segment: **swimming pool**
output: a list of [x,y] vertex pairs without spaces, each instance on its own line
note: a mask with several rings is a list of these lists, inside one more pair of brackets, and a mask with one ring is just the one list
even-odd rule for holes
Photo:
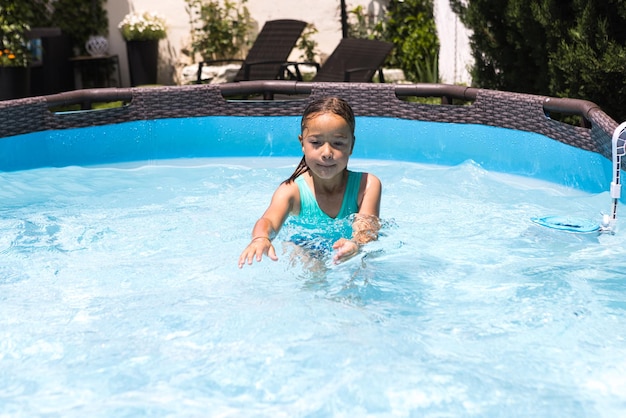
[[[125,108],[99,114],[32,115],[32,119],[64,127],[6,136],[0,143],[2,194],[0,285],[0,412],[12,416],[54,415],[73,416],[235,416],[352,415],[403,416],[617,416],[625,410],[626,243],[622,233],[599,235],[565,234],[536,227],[528,220],[533,216],[564,212],[592,218],[609,209],[610,161],[601,153],[578,148],[530,131],[472,123],[381,117],[379,108],[357,118],[356,148],[350,166],[376,173],[383,181],[383,236],[357,257],[340,266],[322,265],[312,270],[290,258],[289,247],[277,263],[265,262],[239,271],[235,260],[249,238],[249,230],[277,184],[291,173],[300,153],[296,140],[301,103],[242,101],[213,107],[220,114],[134,119]],[[365,89],[373,95],[388,95],[369,86],[322,86],[312,94]],[[447,109],[401,102],[398,107],[443,114]],[[584,142],[591,128],[558,127]],[[601,139],[590,139],[585,148],[607,149]],[[192,97],[211,94],[204,87],[188,89]],[[269,115],[271,106],[283,107],[288,114]],[[240,105],[251,115],[227,114]],[[472,113],[465,105],[448,112]],[[108,124],[110,113],[125,123]],[[79,127],[61,126],[71,118]]]

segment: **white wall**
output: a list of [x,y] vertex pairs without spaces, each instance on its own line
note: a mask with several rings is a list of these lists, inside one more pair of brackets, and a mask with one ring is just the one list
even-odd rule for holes
[[434,11],[438,35],[440,43],[439,68],[440,77],[443,83],[452,84],[462,84],[471,85],[471,79],[468,70],[473,62],[469,45],[469,37],[471,33],[460,21],[456,14],[451,10],[448,0],[435,0],[434,5]]
[[[190,61],[180,51],[190,40],[189,17],[185,9],[185,0],[108,0],[107,5],[109,21],[109,53],[119,55],[122,74],[122,85],[129,86],[129,79],[125,44],[116,26],[130,10],[140,11],[147,10],[161,14],[166,18],[168,26],[168,38],[160,42],[160,53],[164,63],[159,69],[159,82],[163,84],[177,83],[177,71]],[[260,28],[267,20],[285,18],[300,19],[314,24],[319,31],[314,37],[318,44],[319,50],[324,54],[329,54],[336,46],[341,38],[341,30],[339,6],[340,0],[249,0],[246,4],[252,16],[258,23]],[[467,31],[450,10],[448,4],[448,0],[435,0],[435,11],[441,46],[439,68],[444,83],[463,83],[470,84],[470,79],[466,70],[470,57],[467,39]],[[347,0],[348,9],[361,5],[375,11],[380,10],[381,5],[386,0]]]

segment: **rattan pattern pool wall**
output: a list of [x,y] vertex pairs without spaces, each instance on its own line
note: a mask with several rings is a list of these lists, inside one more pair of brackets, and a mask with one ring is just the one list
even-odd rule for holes
[[[337,95],[349,101],[357,116],[376,116],[439,122],[488,125],[538,133],[562,142],[611,158],[611,136],[617,124],[596,105],[585,101],[444,85],[409,85],[342,83],[309,83],[286,81],[263,81],[213,85],[173,86],[145,88],[86,90],[39,97],[0,102],[0,138],[38,131],[64,129],[120,123],[129,121],[204,116],[296,116],[301,114],[308,101],[316,97]],[[127,106],[112,109],[55,114],[49,111],[50,105],[74,102],[87,98],[91,101],[124,100],[130,101]],[[446,96],[473,101],[467,105],[433,105],[408,102],[397,97],[397,96]],[[301,100],[228,100],[223,96],[256,93],[288,94]],[[579,114],[590,127],[577,127],[550,119],[546,114],[551,109],[561,113]]]

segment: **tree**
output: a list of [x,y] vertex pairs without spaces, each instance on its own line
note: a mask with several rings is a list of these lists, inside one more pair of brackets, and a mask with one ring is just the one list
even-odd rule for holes
[[450,4],[462,21],[473,33],[470,42],[475,63],[471,71],[474,84],[478,87],[561,97],[579,98],[594,101],[615,119],[626,119],[626,109],[622,104],[626,88],[626,1],[620,0],[450,0]]
[[626,2],[621,0],[585,1],[577,0],[573,2],[576,17],[575,23],[567,28],[567,35],[557,43],[555,50],[550,52],[550,83],[549,90],[554,96],[581,98],[595,102],[608,114],[618,121],[626,121],[626,109],[624,105],[626,94]]
[[402,68],[407,79],[416,82],[439,82],[438,67],[439,44],[433,12],[433,0],[390,0],[387,12],[387,20],[384,26],[384,38],[395,45],[388,64]]
[[385,16],[382,22],[373,22],[365,9],[361,5],[349,11],[349,18],[347,32],[350,37],[378,39],[393,43],[394,48],[386,65],[402,69],[407,80],[415,82],[430,82],[435,83],[439,81],[438,68],[439,41],[434,20],[432,0],[390,0],[385,12]]

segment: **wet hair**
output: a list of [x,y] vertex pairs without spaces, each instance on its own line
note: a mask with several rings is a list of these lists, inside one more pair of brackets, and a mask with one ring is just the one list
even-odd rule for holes
[[[317,115],[325,113],[331,113],[344,119],[347,123],[350,129],[353,139],[353,146],[354,144],[355,122],[354,112],[348,103],[343,99],[336,97],[326,97],[312,100],[304,110],[301,121],[301,133],[303,133],[309,120]],[[291,176],[282,183],[292,183],[296,178],[309,170],[309,168],[306,164],[304,155],[299,164]]]

